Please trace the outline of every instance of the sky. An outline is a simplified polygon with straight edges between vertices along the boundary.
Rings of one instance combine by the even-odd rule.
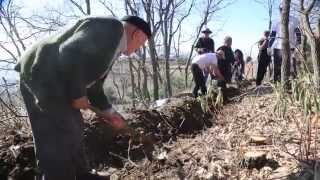
[[[268,28],[268,18],[267,10],[262,5],[257,3],[252,0],[235,0],[235,2],[221,11],[211,19],[207,26],[209,28],[213,31],[212,38],[214,39],[216,48],[222,45],[224,37],[228,35],[233,38],[233,49],[239,49],[243,51],[246,56],[250,55],[255,59],[258,51],[255,43],[262,37],[262,32]],[[49,0],[30,0],[26,1],[22,0],[15,0],[20,1],[23,8],[23,13],[25,14],[46,13],[44,7],[54,7],[58,9],[65,9],[62,11],[67,12],[71,10],[64,2],[68,0],[57,0],[53,1]],[[194,34],[199,23],[201,10],[197,9],[194,9],[191,14],[182,26],[182,40],[181,51],[185,54],[189,53],[192,42],[190,39]],[[110,2],[113,4],[112,9],[121,16],[124,15],[123,0],[111,0]],[[92,9],[93,15],[106,15],[106,11],[101,8],[101,4],[98,9],[93,2]],[[277,12],[277,6],[276,4],[274,12]],[[273,19],[277,18],[278,14],[276,13]],[[277,4],[279,4],[280,0],[275,0]],[[94,2],[98,2],[98,0],[91,0]],[[0,38],[4,36],[1,34]]]
[[[233,39],[233,44],[232,46],[234,50],[239,49],[243,51],[246,55],[250,55],[254,58],[258,52],[256,43],[262,36],[263,31],[268,29],[268,11],[261,5],[257,3],[252,0],[239,0],[223,11],[226,19],[225,25],[224,25],[222,30],[214,37],[213,37],[216,42],[218,46],[222,44],[225,36],[231,36]],[[273,19],[277,19],[277,15],[274,16]],[[279,1],[276,0],[277,5]],[[273,11],[276,12],[277,8]]]
[[[236,0],[234,3],[221,11],[208,23],[208,27],[214,31],[212,35],[216,45],[216,48],[223,44],[223,40],[226,35],[233,37],[233,49],[240,49],[247,55],[256,55],[257,48],[253,45],[261,38],[262,32],[268,28],[268,18],[267,10],[262,5],[257,3],[252,0]],[[189,50],[191,45],[191,41],[186,41],[194,34],[196,27],[199,23],[199,14],[193,11],[191,15],[183,26],[183,35],[182,39],[187,42],[183,43],[181,48],[186,54]],[[25,4],[30,11],[35,11],[40,8],[49,4],[58,7],[64,6],[63,0],[57,0],[53,1],[49,0],[28,0],[28,3]],[[123,12],[122,2],[118,0],[111,0],[110,2],[115,5],[112,7],[115,12]],[[92,12],[96,15],[104,15],[106,11],[92,7],[96,9]],[[278,5],[275,5],[275,13],[277,10]],[[275,0],[277,4],[279,4],[280,0]]]

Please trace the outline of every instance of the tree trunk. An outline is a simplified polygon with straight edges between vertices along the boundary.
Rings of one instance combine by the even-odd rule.
[[[269,15],[268,29],[270,31],[271,31],[272,25],[272,13],[273,9],[272,8],[272,4],[271,7],[269,3],[268,15]]]
[[[91,12],[90,0],[86,0],[86,10],[88,16],[89,14],[90,16]]]
[[[150,53],[149,51],[151,60],[153,71],[153,98],[154,100],[158,100],[159,98],[159,92],[158,75],[158,66],[156,58],[156,54],[155,43],[153,38],[150,38],[148,42]]]
[[[307,39],[308,39],[306,35],[304,34],[302,34],[301,39],[301,45],[300,52],[301,50],[300,57],[301,55],[301,60],[306,61],[307,59],[306,51],[307,45]]]
[[[311,56],[313,67],[314,75],[313,73],[314,79],[314,83],[315,85],[319,90],[320,86],[320,16],[317,17],[317,23],[318,26],[314,31],[311,27],[310,21],[309,18],[311,12],[315,5],[315,1],[312,1],[306,9],[304,6],[304,1],[302,0],[300,2],[300,10],[302,13],[300,14],[300,18],[302,22],[303,28],[311,47]]]
[[[150,100],[150,96],[148,88],[148,76],[146,64],[146,49],[144,46],[143,51],[142,67],[143,79],[143,84],[142,86],[144,98],[148,101],[149,104]]]
[[[165,59],[165,69],[166,85],[166,96],[167,98],[172,96],[171,80],[170,77],[170,62],[169,58],[170,60],[169,52],[170,54],[169,48],[166,44],[165,47],[166,48],[164,48],[166,52]]]
[[[192,45],[190,53],[186,64],[185,71],[185,88],[189,87],[188,86],[188,79],[189,71],[189,67],[191,60],[191,58],[193,54],[194,45]]]
[[[320,37],[313,37],[315,38],[310,38],[309,40],[311,47],[311,55],[313,67],[314,75],[314,82],[317,88],[319,89],[320,87]]]
[[[136,101],[135,90],[135,80],[133,70],[133,63],[131,58],[129,58],[129,68],[131,80],[131,84],[132,98],[131,96],[132,100],[132,105],[135,110],[136,105]]]
[[[290,67],[290,53],[289,34],[289,26],[288,28],[289,22],[289,18],[290,6],[291,0],[285,0],[287,1],[282,1],[283,3],[283,9],[281,15],[281,37],[283,38],[282,41],[282,58],[281,75],[281,79],[282,87],[286,89],[290,88],[289,87]]]

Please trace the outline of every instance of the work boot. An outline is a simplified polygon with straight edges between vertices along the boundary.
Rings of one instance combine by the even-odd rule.
[[[110,176],[103,176],[96,174],[89,173],[85,173],[85,174],[78,175],[76,176],[76,180],[109,180],[110,178]]]

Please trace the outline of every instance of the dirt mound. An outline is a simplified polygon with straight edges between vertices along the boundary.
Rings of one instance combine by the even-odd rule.
[[[135,139],[131,141],[129,136],[120,134],[112,129],[110,126],[102,122],[97,118],[85,122],[85,128],[84,132],[86,152],[90,163],[93,168],[101,169],[112,166],[117,168],[124,167],[127,162],[133,163],[135,161],[145,158],[152,159],[152,152],[154,147],[175,138],[180,134],[192,134],[204,128],[212,125],[211,121],[212,117],[208,114],[203,112],[200,103],[191,97],[184,97],[180,98],[174,98],[168,99],[162,106],[148,110],[138,110],[127,112],[125,115],[129,126],[137,132],[151,139],[153,143],[147,146],[140,141]],[[32,178],[37,171],[35,163],[34,148],[31,136],[25,136],[18,132],[12,132],[12,134],[3,138],[0,142],[3,142],[0,147],[0,179],[6,179],[9,175],[15,179],[27,180]]]
[[[204,128],[212,125],[211,116],[203,111],[200,104],[193,98],[186,97],[182,98],[176,98],[168,99],[164,105],[155,109],[145,110],[136,110],[126,114],[125,116],[129,126],[137,132],[150,139],[155,145],[164,142],[166,142],[173,138],[173,139],[179,134],[188,134],[193,133]],[[95,166],[101,163],[107,164],[118,167],[122,167],[124,164],[120,160],[129,159],[134,161],[146,157],[151,158],[153,147],[147,147],[140,142],[142,141],[133,141],[128,150],[129,144],[129,137],[127,136],[117,134],[113,129],[96,119],[91,121],[90,121],[85,129],[85,139],[87,146],[87,150],[91,164]]]

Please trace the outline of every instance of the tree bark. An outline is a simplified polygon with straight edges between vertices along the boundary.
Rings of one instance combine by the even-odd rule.
[[[154,36],[158,30],[159,26],[155,24],[154,19],[154,13],[155,15],[152,5],[152,1],[148,0],[144,0],[146,1],[142,1],[146,15],[147,22],[149,23],[152,28],[152,37],[148,40],[149,52],[150,57],[152,65],[152,70],[153,70],[152,74],[153,86],[153,99],[154,101],[159,99],[159,86],[158,67],[157,59],[156,53],[157,55],[156,49],[155,38]]]
[[[313,8],[315,7],[316,1],[316,0],[310,1],[308,7],[304,8],[304,0],[300,0],[300,9],[301,15],[300,13],[300,18],[302,21],[303,27],[306,35],[311,47],[311,55],[313,67],[313,77],[315,86],[319,89],[320,87],[320,17],[318,14],[317,19],[318,26],[314,31],[311,27],[311,25],[309,17]]]
[[[320,86],[320,39],[319,37],[315,37],[311,39],[309,39],[309,40],[311,48],[311,55],[313,67],[314,75],[314,83],[315,85],[319,90]]]
[[[283,38],[282,41],[282,56],[281,75],[281,79],[282,87],[286,89],[290,88],[289,87],[290,67],[290,54],[289,33],[289,29],[288,24],[289,26],[289,20],[290,6],[291,0],[285,0],[287,1],[282,1],[283,3],[283,9],[281,13],[281,37]]]
[[[153,83],[153,98],[154,100],[158,100],[159,98],[159,90],[158,73],[158,64],[156,58],[156,54],[155,43],[153,38],[151,38],[148,40],[149,50],[152,66],[153,71],[152,75]]]
[[[147,69],[146,64],[146,47],[143,47],[143,54],[142,65],[143,81],[142,88],[144,97],[148,102],[149,104],[150,100],[150,94],[148,88],[148,73],[146,67]]]
[[[306,50],[307,46],[307,36],[304,34],[302,34],[301,41],[301,47],[300,49],[301,53],[300,55],[302,60],[305,61],[307,60]]]
[[[91,12],[90,0],[86,0],[86,10],[88,16],[89,14],[90,16]]]
[[[172,96],[171,78],[170,77],[170,62],[169,58],[170,60],[169,54],[166,54],[165,59],[165,69],[166,85],[166,93],[165,93],[167,98]],[[165,48],[167,52],[169,51],[168,48],[169,47]]]
[[[136,101],[135,88],[135,80],[133,70],[133,63],[131,58],[129,58],[129,68],[131,80],[131,84],[132,98],[131,96],[132,100],[132,106],[135,110],[136,105]]]

